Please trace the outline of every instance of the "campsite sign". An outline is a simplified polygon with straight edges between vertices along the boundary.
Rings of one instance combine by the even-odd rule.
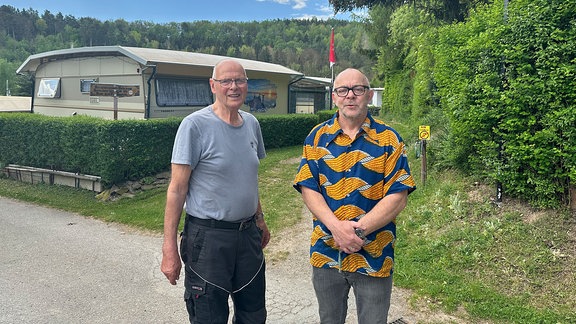
[[[117,120],[118,108],[118,97],[125,97],[140,96],[140,89],[139,85],[127,85],[104,83],[90,83],[90,96],[114,97],[114,119]]]

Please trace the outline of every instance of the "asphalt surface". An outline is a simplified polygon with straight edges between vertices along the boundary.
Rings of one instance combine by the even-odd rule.
[[[0,197],[0,236],[2,241],[0,255],[0,323],[184,323],[187,317],[182,299],[183,286],[174,287],[168,283],[159,270],[161,255],[161,237],[135,233],[118,226],[53,209],[45,208]]]
[[[169,284],[159,269],[161,257],[162,236],[148,233],[139,233],[119,225],[107,223],[70,213],[0,197],[0,323],[187,323],[187,316],[183,299],[183,279],[175,287]],[[268,323],[290,324],[318,323],[317,306],[310,280],[310,267],[307,263],[306,246],[302,245],[300,253],[289,252],[289,258],[299,258],[280,262],[270,261],[266,269]],[[355,323],[355,305],[350,297],[348,323]],[[399,317],[395,312],[393,304],[389,321]]]

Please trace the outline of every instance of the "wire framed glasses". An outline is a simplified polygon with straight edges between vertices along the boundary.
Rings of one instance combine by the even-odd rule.
[[[222,87],[231,87],[234,82],[236,85],[237,86],[244,86],[246,85],[248,80],[247,78],[231,79],[216,79],[212,78],[213,81],[219,82]]]

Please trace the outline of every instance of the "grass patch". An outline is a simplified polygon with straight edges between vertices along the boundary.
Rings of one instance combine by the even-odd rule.
[[[158,188],[143,192],[132,198],[125,198],[112,202],[104,202],[95,198],[95,193],[87,190],[72,188],[66,186],[38,184],[33,185],[8,179],[0,179],[0,196],[8,197],[54,208],[79,214],[84,216],[96,218],[106,221],[128,225],[142,229],[160,232],[163,228],[163,216],[166,188]]]
[[[572,323],[576,321],[576,281],[575,247],[576,222],[568,210],[534,210],[517,201],[505,199],[501,207],[497,207],[489,198],[495,194],[495,189],[475,183],[455,172],[446,171],[441,174],[429,174],[425,188],[421,186],[410,197],[408,206],[398,219],[398,235],[396,260],[395,285],[411,289],[415,292],[413,302],[416,308],[425,301],[427,307],[437,307],[455,313],[463,309],[473,319],[491,320],[496,323]],[[412,162],[414,175],[418,174],[419,166]]]
[[[259,173],[259,190],[261,199],[262,207],[266,215],[267,224],[272,234],[283,228],[293,225],[300,220],[303,204],[300,194],[292,187],[292,183],[299,165],[302,152],[302,147],[297,146],[293,147],[280,149],[274,149],[267,151],[267,157],[261,161],[261,165]]]

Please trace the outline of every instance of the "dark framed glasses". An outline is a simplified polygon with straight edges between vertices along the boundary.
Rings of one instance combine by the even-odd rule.
[[[352,91],[354,95],[359,96],[360,96],[364,95],[369,88],[368,86],[362,85],[357,85],[350,88],[345,86],[339,87],[334,89],[333,91],[337,96],[341,97],[345,97],[348,95],[349,91]]]

